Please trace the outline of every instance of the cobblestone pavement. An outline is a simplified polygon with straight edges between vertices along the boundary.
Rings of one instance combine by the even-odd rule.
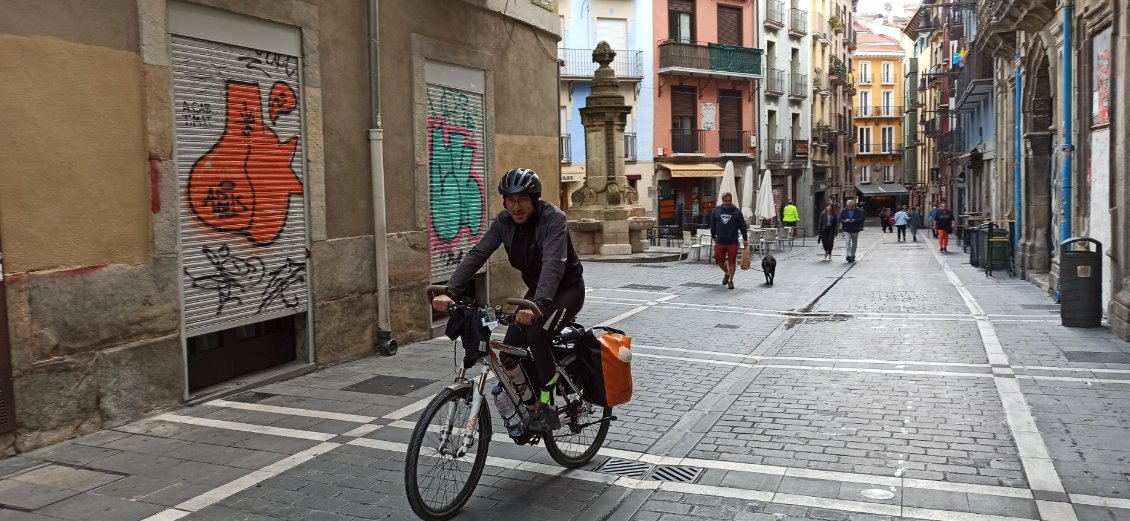
[[[694,261],[657,264],[586,264],[588,292],[582,323],[612,323],[633,335],[635,397],[620,408],[601,455],[580,471],[564,471],[540,447],[516,446],[503,434],[493,436],[486,472],[460,519],[659,521],[714,519],[742,521],[922,519],[937,520],[1130,520],[1130,346],[1105,330],[1061,328],[1055,304],[1032,285],[998,274],[991,279],[968,265],[966,254],[936,252],[936,242],[896,243],[894,234],[863,232],[858,263],[824,262],[814,241],[779,253],[776,285],[764,286],[760,272],[739,272],[735,291],[723,288],[718,268]],[[0,461],[0,520],[301,520],[414,519],[404,497],[404,448],[420,410],[453,377],[452,343],[436,340],[403,347],[395,357],[364,359]],[[597,467],[611,457],[639,465],[635,475],[618,477]],[[690,483],[656,479],[669,466],[687,467]]]

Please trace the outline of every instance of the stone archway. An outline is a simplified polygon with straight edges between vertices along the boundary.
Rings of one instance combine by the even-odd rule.
[[[1018,263],[1023,275],[1049,272],[1054,248],[1053,190],[1054,134],[1051,129],[1053,112],[1053,85],[1049,67],[1049,59],[1044,45],[1037,45],[1031,50],[1025,72],[1023,100],[1024,114],[1023,229],[1020,243]]]

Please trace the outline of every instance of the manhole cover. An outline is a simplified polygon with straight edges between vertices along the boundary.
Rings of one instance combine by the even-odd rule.
[[[626,289],[632,289],[650,291],[664,291],[669,289],[668,287],[662,286],[639,284],[629,284],[620,287]]]
[[[736,329],[740,327],[741,326],[730,324],[718,324],[714,327],[716,328],[731,329]]]
[[[711,288],[725,288],[720,284],[713,284],[697,282],[688,282],[680,285],[683,286],[688,287]]]
[[[1068,361],[1075,362],[1108,363],[1130,364],[1130,354],[1118,352],[1080,351],[1063,351],[1064,354]]]
[[[894,493],[888,490],[878,489],[868,489],[861,491],[861,495],[871,499],[883,500],[892,499],[895,495]]]
[[[653,480],[662,481],[686,483],[692,483],[698,479],[705,470],[699,467],[662,465],[655,468],[649,478]]]
[[[648,263],[650,264],[634,264],[633,267],[658,268],[656,269],[664,268],[668,267],[668,266],[661,264],[654,264]]]
[[[628,460],[616,458],[610,458],[593,470],[619,476],[640,479],[651,469],[651,465],[646,463],[633,460]]]
[[[433,380],[413,378],[390,376],[377,376],[340,389],[347,391],[387,395],[402,396],[433,383]]]
[[[244,392],[246,393],[241,393],[228,398],[229,401],[245,403],[257,403],[271,397],[277,396],[277,394],[258,392]]]

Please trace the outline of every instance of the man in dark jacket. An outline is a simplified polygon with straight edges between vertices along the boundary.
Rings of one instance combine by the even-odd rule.
[[[710,222],[711,235],[715,243],[714,250],[715,261],[724,272],[723,285],[727,285],[729,289],[734,289],[733,279],[735,275],[739,232],[742,238],[744,248],[748,249],[747,227],[742,213],[732,202],[732,196],[729,192],[722,195],[723,204],[713,210]]]
[[[565,325],[571,323],[584,304],[585,290],[581,264],[570,239],[565,213],[549,202],[540,200],[542,186],[538,176],[532,169],[516,168],[507,172],[499,181],[498,191],[504,198],[505,210],[499,214],[485,234],[463,259],[447,283],[448,293],[436,296],[431,303],[435,311],[446,312],[454,300],[459,298],[475,275],[499,246],[504,246],[510,264],[521,272],[522,280],[529,289],[523,298],[534,302],[542,316],[536,319],[533,311],[524,308],[516,313],[516,323],[507,330],[504,343],[515,346],[530,346],[536,370],[532,372],[537,403],[525,405],[538,409],[526,427],[528,431],[553,431],[560,427],[560,420],[553,406],[552,390],[556,383],[556,371],[551,349],[553,336]]]
[[[844,209],[841,211],[839,220],[843,230],[846,234],[846,261],[850,263],[855,261],[856,252],[859,232],[863,229],[865,214],[861,209],[857,208],[855,200],[848,200]]]
[[[938,235],[940,248],[940,252],[948,252],[948,243],[949,235],[953,233],[954,214],[948,208],[947,203],[942,202],[935,218],[935,224]]]

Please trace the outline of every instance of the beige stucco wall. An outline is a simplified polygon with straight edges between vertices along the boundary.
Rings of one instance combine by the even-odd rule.
[[[149,176],[142,124],[143,115],[141,65],[137,53],[64,40],[51,36],[18,36],[0,34],[0,110],[5,116],[0,159],[0,227],[6,255],[4,268],[7,273],[119,263],[135,264],[145,261],[149,250]],[[9,31],[0,20],[0,33]]]

